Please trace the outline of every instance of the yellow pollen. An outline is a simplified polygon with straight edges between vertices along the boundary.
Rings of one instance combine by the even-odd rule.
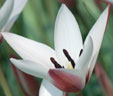
[[[68,64],[67,68],[69,69],[73,69],[73,67],[71,63],[72,62],[68,62]]]

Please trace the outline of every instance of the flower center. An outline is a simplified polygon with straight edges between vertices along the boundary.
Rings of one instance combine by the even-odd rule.
[[[73,59],[71,57],[66,49],[63,49],[63,52],[66,57],[68,60],[69,61],[68,64],[67,68],[70,69],[74,69],[75,65],[75,63]],[[64,68],[64,66],[62,66],[52,57],[51,56],[50,61],[54,64],[55,68]],[[79,58],[80,57],[83,51],[83,49],[81,49],[79,54]]]
[[[71,63],[72,62],[68,62],[67,68],[69,69],[73,69],[73,67]]]
[[[75,67],[75,63],[73,59],[71,57],[66,49],[63,49],[63,52],[64,54],[67,58],[69,62],[71,62],[73,69]]]

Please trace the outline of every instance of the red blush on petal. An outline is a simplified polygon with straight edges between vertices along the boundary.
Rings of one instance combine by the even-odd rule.
[[[0,43],[2,43],[3,37],[0,32]]]
[[[53,80],[53,84],[58,88],[66,92],[75,92],[73,93],[81,91],[83,89],[84,85],[82,82],[81,78],[80,78],[77,76],[67,72],[61,71],[63,70],[50,69],[49,72],[49,74]]]

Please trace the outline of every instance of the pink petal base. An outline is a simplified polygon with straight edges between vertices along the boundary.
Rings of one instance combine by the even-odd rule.
[[[50,75],[53,81],[53,84],[58,88],[66,92],[74,92],[74,93],[78,92],[82,90],[84,86],[80,78],[77,76],[67,72],[62,71],[64,70],[50,69],[49,71],[49,75]]]

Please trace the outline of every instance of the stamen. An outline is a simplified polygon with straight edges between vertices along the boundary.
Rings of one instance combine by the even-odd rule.
[[[64,54],[71,63],[74,69],[75,65],[75,62],[74,61],[69,54],[66,49],[63,49],[63,52]]]
[[[80,57],[83,51],[83,49],[81,49],[79,54],[79,58]]]
[[[50,59],[53,64],[54,64],[55,68],[64,68],[64,66],[62,66],[58,63],[57,62],[52,56]]]

